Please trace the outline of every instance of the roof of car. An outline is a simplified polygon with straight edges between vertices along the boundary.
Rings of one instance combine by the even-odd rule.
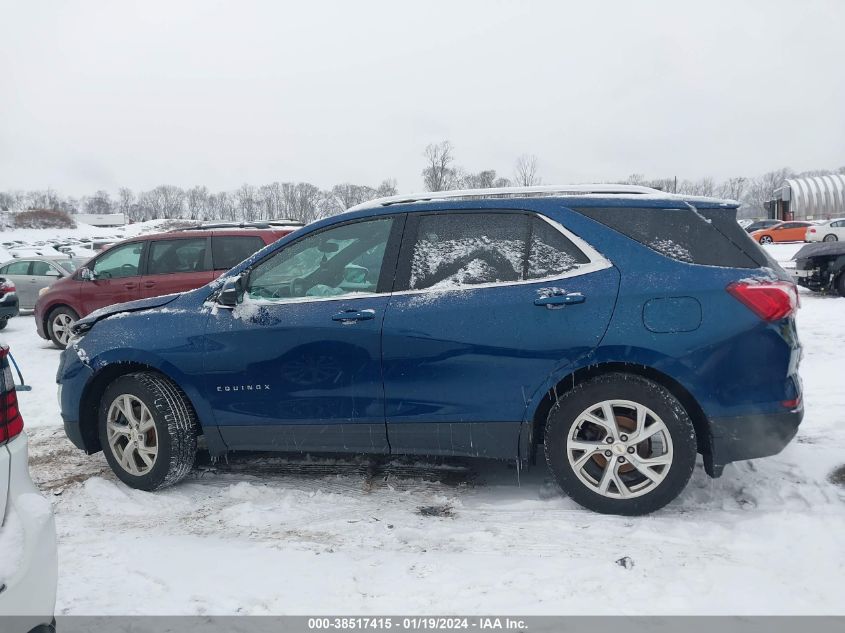
[[[635,185],[597,184],[585,185],[553,185],[526,187],[491,188],[427,192],[393,196],[371,200],[352,207],[348,211],[356,211],[417,203],[431,203],[443,201],[462,201],[530,198],[552,198],[588,200],[605,200],[626,206],[642,201],[685,202],[697,207],[718,208],[735,208],[740,205],[737,201],[669,193],[652,188]]]

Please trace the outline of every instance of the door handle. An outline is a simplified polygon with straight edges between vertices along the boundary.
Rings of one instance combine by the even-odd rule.
[[[535,299],[533,303],[537,306],[544,306],[549,307],[583,303],[586,298],[583,294],[575,292],[576,293],[560,294],[555,294],[548,296]]]
[[[371,309],[364,309],[362,310],[345,310],[332,316],[332,320],[342,322],[353,322],[357,321],[370,320],[375,317],[375,310]]]
[[[130,290],[134,289],[138,287],[138,284],[134,283],[128,283],[124,284],[125,289]]]
[[[144,287],[147,288],[152,288],[156,285],[155,282],[151,281],[146,281],[148,282],[144,282]]]

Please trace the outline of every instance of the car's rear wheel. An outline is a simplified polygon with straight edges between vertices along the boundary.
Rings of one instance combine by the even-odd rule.
[[[773,243],[773,238],[770,236],[766,235],[759,237],[759,243],[762,244],[769,244]]]
[[[186,476],[193,466],[197,443],[197,425],[194,411],[187,398],[171,380],[155,372],[137,372],[120,377],[109,385],[101,400],[99,414],[99,436],[107,461],[118,478],[131,487],[149,491],[174,484]]]
[[[654,382],[633,374],[611,373],[585,381],[560,397],[548,416],[545,433],[545,452],[548,465],[564,492],[583,507],[602,513],[628,515],[641,515],[657,510],[673,500],[685,487],[692,473],[696,456],[696,437],[692,422],[681,404],[666,388]]]
[[[79,318],[78,314],[70,308],[63,306],[53,310],[48,317],[47,326],[47,331],[50,338],[56,347],[62,349],[66,348],[68,342],[71,336],[71,327]]]
[[[845,272],[841,272],[836,280],[835,285],[837,292],[841,297],[845,298]]]
[[[824,242],[833,242],[838,241],[838,237],[834,234],[827,234],[823,239]]]

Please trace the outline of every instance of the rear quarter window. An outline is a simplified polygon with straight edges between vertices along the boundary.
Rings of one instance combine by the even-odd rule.
[[[590,208],[575,209],[580,213],[618,232],[667,257],[681,262],[720,267],[757,268],[765,261],[765,257],[758,247],[745,237],[741,228],[732,221],[737,231],[728,231],[721,218],[711,217],[708,209],[697,212],[690,209],[638,208],[623,207],[607,208]],[[734,213],[731,211],[721,211],[721,213]]]

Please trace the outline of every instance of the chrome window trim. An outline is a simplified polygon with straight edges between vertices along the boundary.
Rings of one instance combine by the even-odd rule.
[[[431,293],[463,292],[479,289],[525,285],[552,282],[589,274],[612,267],[614,265],[592,246],[554,220],[542,214],[534,212],[530,216],[535,216],[545,221],[551,226],[570,240],[589,260],[588,264],[583,264],[561,274],[542,278],[516,281],[512,282],[494,282],[464,286],[459,288],[431,288],[379,293],[375,292],[365,293],[353,293],[324,297],[304,297],[272,299],[258,299],[250,298],[249,303],[270,306],[331,301],[339,301],[363,298],[369,298],[424,294]],[[235,309],[230,306],[221,306],[212,300],[211,304],[220,308]],[[238,307],[244,304],[239,302]]]

